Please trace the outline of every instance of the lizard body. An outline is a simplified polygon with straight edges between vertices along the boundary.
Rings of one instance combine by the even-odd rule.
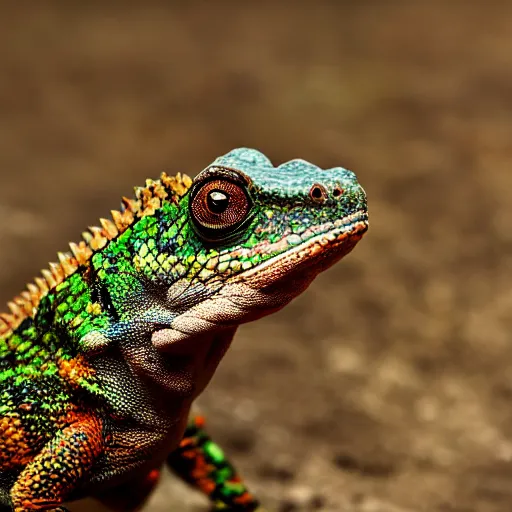
[[[222,452],[204,433],[201,421],[195,418],[187,425],[191,404],[208,383],[232,339],[238,325],[276,311],[302,292],[317,275],[351,250],[367,229],[366,197],[354,174],[342,168],[323,170],[303,160],[293,160],[275,168],[261,152],[242,148],[217,159],[193,180],[183,175],[146,181],[146,187],[136,189],[135,199],[123,198],[122,211],[112,211],[112,221],[101,219],[101,227],[91,227],[80,244],[70,244],[71,253],[59,254],[59,260],[9,305],[11,313],[0,315],[0,504],[17,512],[36,509],[59,509],[63,501],[93,494],[108,503],[110,490],[149,475],[166,460],[181,476],[205,492],[218,507],[254,511],[258,502],[248,493]]]

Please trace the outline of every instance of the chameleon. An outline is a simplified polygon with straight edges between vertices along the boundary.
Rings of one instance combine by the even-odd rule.
[[[166,175],[135,188],[134,198],[123,198],[121,208],[83,233],[81,243],[75,243],[8,304],[9,312],[0,315],[0,510],[19,512],[34,510],[66,511],[67,502],[91,496],[115,510],[139,510],[158,480],[160,470],[167,464],[177,476],[208,496],[214,510],[250,511],[263,510],[219,445],[207,433],[202,416],[193,413],[192,404],[208,384],[228,348],[239,325],[276,312],[304,291],[318,274],[348,254],[369,228],[366,196],[354,173],[341,167],[324,169],[298,158],[275,167],[264,154],[254,149],[238,148],[218,158],[192,179],[184,174]]]

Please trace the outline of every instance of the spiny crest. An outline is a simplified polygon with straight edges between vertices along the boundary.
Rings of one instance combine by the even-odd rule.
[[[34,315],[42,297],[72,274],[82,265],[86,265],[94,253],[106,246],[108,242],[122,233],[137,219],[144,216],[154,214],[156,210],[162,206],[164,199],[171,200],[177,203],[179,197],[183,196],[192,184],[191,178],[184,174],[179,173],[175,176],[169,176],[163,172],[159,180],[147,179],[145,187],[136,187],[134,200],[123,196],[120,211],[111,210],[112,220],[101,218],[100,223],[101,227],[91,226],[88,231],[82,233],[83,242],[69,244],[71,252],[58,253],[58,263],[50,263],[49,268],[41,271],[42,276],[35,278],[34,283],[27,284],[27,289],[18,296],[8,303],[9,313],[0,313],[0,336],[6,335],[20,324],[26,318]]]

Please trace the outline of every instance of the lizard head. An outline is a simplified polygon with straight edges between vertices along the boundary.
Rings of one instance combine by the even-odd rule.
[[[282,307],[304,290],[316,276],[350,251],[367,230],[368,224],[366,197],[353,172],[340,167],[324,170],[303,160],[293,160],[276,167],[259,151],[248,149],[237,149],[218,159],[198,174],[179,204],[183,221],[173,227],[187,243],[173,248],[174,272],[178,271],[169,288],[168,297],[177,303],[192,294],[194,304],[189,303],[187,309],[173,319],[165,336],[156,336],[156,342],[164,345],[192,334],[201,334],[218,327],[233,326],[262,316]]]
[[[340,167],[324,170],[306,161],[297,159],[274,167],[265,155],[255,150],[239,149],[221,157],[196,177],[189,201],[190,216],[198,237],[229,246],[220,251],[219,258],[224,260],[223,273],[238,275],[238,280],[260,289],[275,285],[285,286],[285,282],[294,284],[300,281],[307,281],[349,252],[366,231],[368,226],[366,195],[353,172]],[[234,186],[237,193],[231,194],[229,189]],[[217,214],[212,208],[225,211]]]

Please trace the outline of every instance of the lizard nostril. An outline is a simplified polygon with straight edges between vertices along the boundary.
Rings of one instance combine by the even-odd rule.
[[[316,184],[311,187],[309,194],[312,200],[318,203],[321,203],[325,201],[327,197],[327,194],[325,189],[322,185],[318,184]]]
[[[333,190],[332,194],[333,196],[333,197],[337,198],[341,197],[341,196],[344,192],[344,190],[338,186],[336,186]]]

